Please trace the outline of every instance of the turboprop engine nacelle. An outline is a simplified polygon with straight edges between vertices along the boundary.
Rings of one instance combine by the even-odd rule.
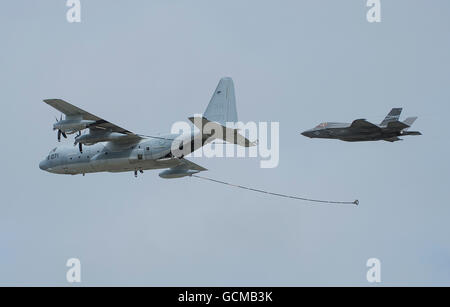
[[[100,142],[104,142],[116,140],[122,138],[127,137],[128,135],[120,133],[114,132],[106,132],[92,133],[93,132],[86,134],[78,136],[75,139],[75,145],[79,143],[86,145],[92,145]]]
[[[60,120],[56,122],[53,126],[53,130],[59,130],[66,133],[71,134],[85,129],[90,125],[96,122],[95,121],[89,120],[64,119],[66,120]]]

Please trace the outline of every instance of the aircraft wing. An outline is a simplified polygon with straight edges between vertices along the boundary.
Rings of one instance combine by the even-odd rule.
[[[369,130],[378,130],[381,128],[369,122],[364,119],[358,119],[354,121],[353,121],[351,125],[352,128],[359,128]]]
[[[67,116],[80,116],[85,120],[93,120],[97,121],[102,119],[81,109],[61,99],[46,99],[43,101],[57,110],[63,113]]]
[[[116,132],[126,134],[138,138],[142,138],[135,134],[125,129],[111,123],[101,118],[96,116],[73,105],[61,99],[46,99],[43,101],[57,110],[63,113],[67,116],[81,117],[81,119],[95,121],[94,123],[90,124],[87,128],[95,130],[109,130],[112,132]]]
[[[180,167],[184,169],[195,170],[199,171],[203,171],[207,170],[207,169],[188,160],[183,158],[179,159],[181,163],[177,166]]]
[[[401,140],[403,139],[401,139],[396,136],[389,138],[383,140],[390,142],[402,141]]]

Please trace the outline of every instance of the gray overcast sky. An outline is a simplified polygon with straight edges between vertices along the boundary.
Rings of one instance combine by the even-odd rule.
[[[12,0],[3,1],[0,12],[0,71],[2,115],[0,246],[0,284],[68,285],[65,279],[67,258],[77,257],[81,260],[83,285],[366,285],[367,258],[380,258],[384,285],[450,284],[449,167],[448,131],[450,62],[450,2],[446,0],[423,1],[382,1],[382,23],[370,25],[366,20],[366,1],[288,1],[192,0],[128,1],[82,0],[82,23],[67,23],[65,1]],[[158,171],[148,171],[136,180],[131,173],[72,176],[53,175],[39,170],[38,163],[57,143],[51,127],[58,113],[41,101],[45,98],[61,98],[132,131],[144,134],[168,132],[173,122],[203,112],[220,77],[234,77],[240,121],[280,121],[280,165],[274,169],[260,169],[258,159],[199,159],[192,160],[208,168],[207,176],[277,192],[318,198],[350,200],[361,199],[360,207],[319,206],[257,194],[191,178],[167,181],[158,177]],[[423,137],[406,137],[404,142],[345,143],[333,140],[311,140],[298,133],[323,121],[350,121],[361,117],[378,123],[392,107],[404,107],[403,116],[420,116],[413,129],[423,131]]]

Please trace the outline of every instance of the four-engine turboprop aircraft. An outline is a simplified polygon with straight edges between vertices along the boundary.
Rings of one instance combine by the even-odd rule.
[[[337,139],[350,142],[365,141],[373,141],[382,140],[390,142],[393,142],[401,140],[398,136],[415,135],[421,135],[421,133],[417,131],[407,131],[409,129],[417,118],[418,117],[409,117],[403,122],[399,121],[399,117],[403,108],[393,108],[383,121],[378,126],[363,119],[359,119],[355,120],[351,123],[340,123],[328,122],[322,123],[312,129],[302,132],[302,135],[312,138],[318,138]]]
[[[74,143],[79,147],[69,146],[55,147],[39,165],[42,170],[58,174],[82,174],[100,172],[120,172],[133,171],[136,177],[139,172],[151,169],[166,169],[158,175],[163,178],[177,178],[192,175],[206,169],[188,160],[183,157],[215,139],[220,138],[232,143],[247,147],[255,145],[237,132],[237,130],[225,126],[229,122],[237,122],[237,116],[234,86],[231,78],[222,78],[219,83],[202,118],[189,118],[201,131],[196,133],[192,132],[188,135],[168,134],[155,137],[149,137],[136,134],[113,124],[87,112],[60,99],[48,99],[43,101],[66,115],[53,125],[53,129],[58,131],[58,142],[62,136],[79,132]],[[221,129],[232,133],[222,135],[216,131]],[[84,134],[80,132],[86,129],[90,132]],[[209,129],[204,128],[209,124]]]

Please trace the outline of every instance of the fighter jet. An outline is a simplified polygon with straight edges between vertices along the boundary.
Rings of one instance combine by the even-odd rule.
[[[54,147],[39,165],[40,168],[51,173],[73,175],[100,172],[123,172],[132,171],[135,175],[149,169],[166,169],[158,175],[163,178],[178,178],[192,175],[206,169],[184,158],[184,156],[219,138],[232,143],[247,147],[257,145],[238,133],[237,129],[226,127],[226,123],[238,121],[237,116],[234,86],[232,78],[222,78],[219,83],[202,117],[193,117],[189,118],[200,131],[193,131],[185,135],[181,134],[168,134],[157,136],[145,136],[131,132],[83,110],[61,99],[47,99],[43,101],[65,115],[65,119],[61,118],[53,125],[53,129],[58,131],[57,137],[59,142],[62,134],[66,139],[67,134],[79,133],[75,138],[74,145]],[[88,133],[82,134],[85,129]],[[217,133],[224,130],[223,134]]]
[[[381,123],[378,125],[371,123],[364,119],[359,119],[355,120],[351,123],[347,123],[325,122],[320,124],[314,128],[303,132],[300,134],[312,138],[340,139],[339,140],[350,142],[367,141],[375,141],[382,140],[390,142],[400,141],[399,136],[414,135],[421,135],[421,133],[417,131],[407,131],[409,129],[417,118],[418,117],[408,117],[404,122],[398,121],[403,108],[393,108]]]

